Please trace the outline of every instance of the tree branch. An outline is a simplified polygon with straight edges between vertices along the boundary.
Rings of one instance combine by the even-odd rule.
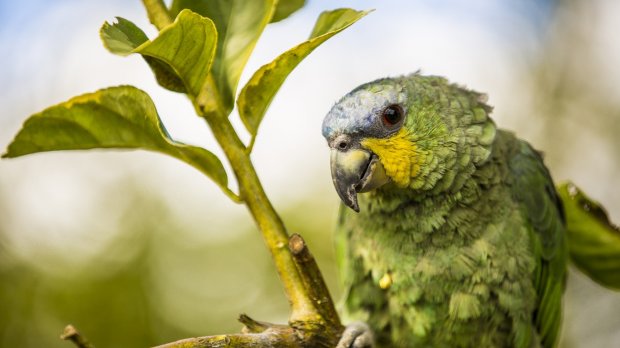
[[[259,228],[274,261],[291,309],[288,326],[257,322],[246,316],[241,316],[240,321],[245,324],[244,333],[238,334],[201,337],[182,340],[160,347],[331,347],[335,346],[343,329],[326,286],[314,259],[300,236],[295,235],[291,241],[284,225],[265,193],[251,160],[249,151],[240,139],[228,117],[230,111],[222,106],[220,96],[211,76],[204,89],[197,95],[189,95],[197,113],[205,119],[231,166],[239,186],[239,198],[247,207]],[[171,22],[170,14],[161,0],[143,0],[151,21],[160,29]]]
[[[223,347],[250,348],[266,347],[283,348],[298,347],[302,346],[301,336],[297,334],[295,329],[288,326],[267,323],[256,321],[244,314],[239,317],[239,321],[243,323],[244,327],[241,334],[217,335],[200,337],[185,339],[159,346],[154,348],[208,348]]]
[[[257,348],[261,347],[270,348],[284,348],[299,347],[299,339],[294,335],[294,330],[285,326],[283,330],[269,329],[261,333],[236,334],[208,336],[185,339],[155,347],[156,348],[222,348],[226,347],[245,348]]]

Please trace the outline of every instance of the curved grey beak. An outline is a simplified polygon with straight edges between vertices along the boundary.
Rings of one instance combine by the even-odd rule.
[[[355,148],[346,150],[332,149],[330,157],[332,178],[335,187],[338,194],[345,205],[359,213],[359,207],[357,197],[357,193],[370,191],[388,182],[389,180],[385,173],[384,169],[376,155],[364,149]]]

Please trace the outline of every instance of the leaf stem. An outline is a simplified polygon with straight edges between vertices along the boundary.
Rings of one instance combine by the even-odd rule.
[[[253,134],[249,143],[246,148],[246,152],[248,155],[251,154],[252,151],[255,144],[256,138],[255,134],[254,136]]]
[[[151,23],[159,30],[161,30],[165,27],[171,24],[173,21],[167,8],[163,0],[142,0],[143,3],[147,11],[148,17]]]
[[[235,203],[240,204],[244,202],[242,198],[229,188],[227,187],[223,187],[222,189],[225,194]]]

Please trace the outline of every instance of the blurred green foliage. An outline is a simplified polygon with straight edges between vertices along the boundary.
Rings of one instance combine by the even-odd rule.
[[[120,211],[117,231],[109,231],[113,236],[110,242],[89,259],[83,259],[70,242],[50,258],[42,244],[39,250],[32,250],[26,259],[11,252],[10,240],[6,237],[7,225],[0,221],[0,347],[67,347],[71,345],[58,339],[65,324],[71,323],[98,347],[138,347],[151,346],[188,337],[239,331],[241,325],[234,320],[243,311],[262,319],[285,323],[288,315],[288,306],[270,258],[258,231],[243,219],[241,232],[231,233],[233,237],[215,241],[200,241],[195,237],[210,226],[202,226],[192,221],[180,221],[161,198],[133,178],[128,177],[121,180],[112,188],[102,191],[101,219],[113,218],[112,211]],[[331,223],[335,216],[315,216],[312,212],[320,212],[319,202],[310,200],[293,204],[282,212],[291,230],[305,236],[321,266],[331,289],[338,293],[331,240]],[[9,203],[3,198],[0,184],[0,206]],[[233,219],[230,224],[231,229],[237,225]]]

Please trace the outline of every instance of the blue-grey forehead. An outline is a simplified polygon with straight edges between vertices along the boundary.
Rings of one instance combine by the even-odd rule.
[[[385,85],[380,83],[375,84],[371,83],[366,85],[362,85],[343,97],[340,101],[335,104],[326,116],[322,125],[322,133],[325,138],[329,139],[342,133],[351,134],[361,133],[376,125],[376,115],[380,114],[383,109],[389,105],[394,104],[403,104],[406,100],[406,96],[401,86],[394,84]]]

